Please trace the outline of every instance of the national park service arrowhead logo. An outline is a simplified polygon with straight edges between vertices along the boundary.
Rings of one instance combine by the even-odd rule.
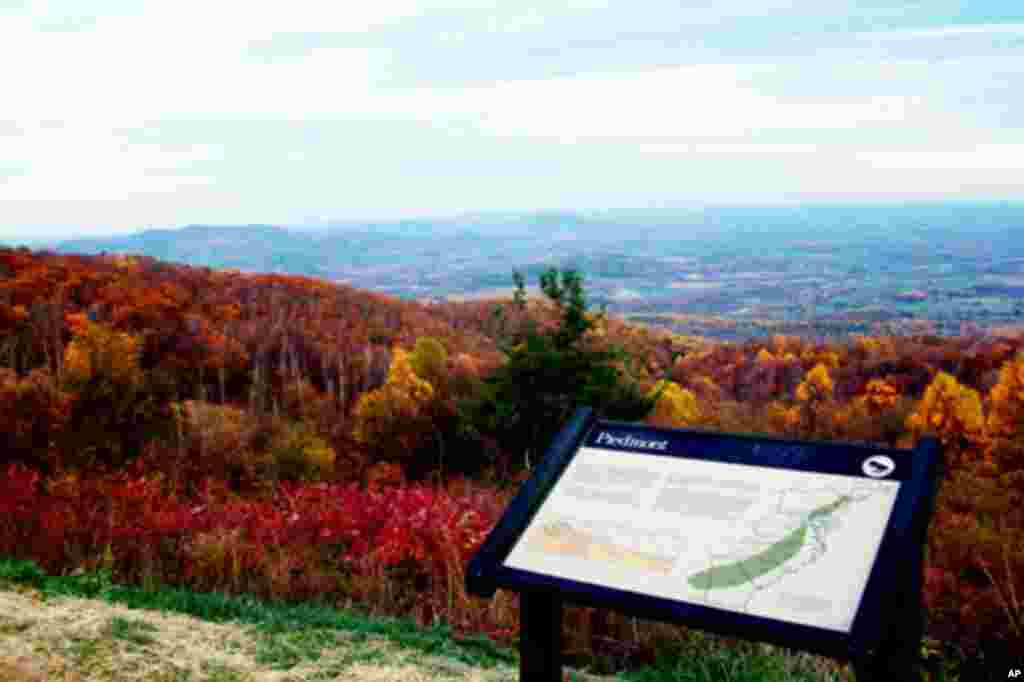
[[[862,467],[863,472],[868,476],[874,478],[882,478],[890,474],[895,468],[895,463],[890,457],[883,455],[873,455],[864,461]]]

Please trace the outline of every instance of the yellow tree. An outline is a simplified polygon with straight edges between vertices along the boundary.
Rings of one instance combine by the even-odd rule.
[[[354,438],[382,458],[405,459],[412,455],[423,443],[423,439],[429,432],[429,424],[425,424],[424,406],[433,398],[434,390],[430,384],[416,375],[413,369],[407,352],[400,348],[395,348],[385,385],[361,395],[354,411]]]
[[[393,398],[408,409],[418,413],[419,408],[431,399],[434,394],[434,390],[428,382],[417,376],[412,366],[409,355],[403,349],[397,348],[394,352],[385,386],[390,392]]]
[[[436,339],[432,337],[421,337],[416,340],[414,349],[410,357],[410,362],[414,372],[420,378],[428,382],[438,393],[445,393],[447,385],[447,365],[448,353],[442,344]]]
[[[831,400],[833,396],[833,383],[827,368],[824,363],[819,363],[806,374],[804,379],[796,389],[796,398],[802,403],[816,402]]]
[[[984,445],[986,440],[985,423],[981,399],[976,390],[961,385],[953,376],[940,371],[926,389],[921,400],[907,419],[906,426],[915,440],[924,434],[933,434],[940,439],[948,454],[948,462],[966,464],[966,454],[973,448]]]
[[[989,393],[987,431],[992,440],[990,446],[990,458],[1003,474],[1008,474],[1019,478],[1024,467],[1024,352],[1013,360],[1005,363],[1000,371],[998,380]]]
[[[700,411],[693,393],[668,380],[660,380],[646,396],[651,399],[661,390],[661,394],[647,419],[648,424],[667,427],[678,427],[695,424],[700,421]]]
[[[1000,371],[998,380],[989,393],[989,413],[987,422],[988,432],[992,437],[1008,439],[1019,438],[1024,434],[1024,352],[1013,360],[1005,363]]]
[[[323,480],[331,475],[337,458],[334,449],[317,432],[311,422],[303,421],[297,422],[282,420],[270,445],[270,450],[273,460],[275,477],[295,480]]]
[[[458,380],[453,382],[449,373],[447,351],[440,341],[433,337],[425,336],[417,339],[410,361],[416,375],[429,383],[433,390],[434,397],[426,408],[428,414],[424,414],[423,425],[429,425],[437,455],[437,474],[443,478],[447,451],[447,442],[458,433],[459,418],[455,401],[449,400],[452,388],[459,388]],[[425,465],[425,461],[418,464]]]
[[[808,435],[816,435],[825,415],[828,406],[832,403],[834,386],[826,364],[820,362],[806,373],[803,381],[797,387],[795,394],[796,398],[800,405],[801,422]]]

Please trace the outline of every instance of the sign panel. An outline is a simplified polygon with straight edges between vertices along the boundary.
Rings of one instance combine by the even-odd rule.
[[[849,633],[901,484],[876,475],[895,469],[891,459],[876,466],[864,455],[857,475],[734,464],[664,453],[670,441],[650,441],[606,431],[598,433],[594,442],[616,438],[622,447],[643,450],[643,454],[592,445],[580,448],[504,561],[505,566],[674,600]]]
[[[580,408],[558,435],[467,567],[468,592],[489,598],[498,587],[518,591],[522,598],[521,679],[560,681],[557,626],[562,602],[616,610],[632,615],[785,646],[852,661],[860,679],[903,679],[920,649],[923,548],[943,460],[938,441],[927,437],[913,450],[663,428],[597,419],[589,408]]]

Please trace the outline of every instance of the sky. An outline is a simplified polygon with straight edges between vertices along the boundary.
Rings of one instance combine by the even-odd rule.
[[[1018,0],[703,0],[575,0],[558,2],[449,0],[322,1],[204,0],[145,2],[140,0],[0,1],[0,239],[44,240],[203,224],[315,225],[322,222],[453,215],[474,212],[967,199],[1024,200],[1024,4]]]

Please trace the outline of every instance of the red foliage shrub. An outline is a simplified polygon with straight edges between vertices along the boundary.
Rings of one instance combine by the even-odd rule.
[[[4,522],[0,526],[0,547],[5,553],[37,560],[47,571],[58,572],[81,566],[94,566],[108,545],[115,559],[113,569],[120,580],[138,582],[157,566],[167,582],[179,581],[200,589],[228,589],[302,598],[314,595],[340,573],[359,574],[415,564],[414,577],[432,589],[448,589],[495,522],[500,509],[483,503],[480,493],[459,498],[423,487],[360,490],[358,485],[281,483],[276,497],[269,502],[224,498],[208,478],[194,500],[164,494],[162,478],[137,476],[140,462],[122,473],[62,473],[42,482],[34,471],[12,464],[0,487]],[[289,587],[282,593],[282,580]]]

